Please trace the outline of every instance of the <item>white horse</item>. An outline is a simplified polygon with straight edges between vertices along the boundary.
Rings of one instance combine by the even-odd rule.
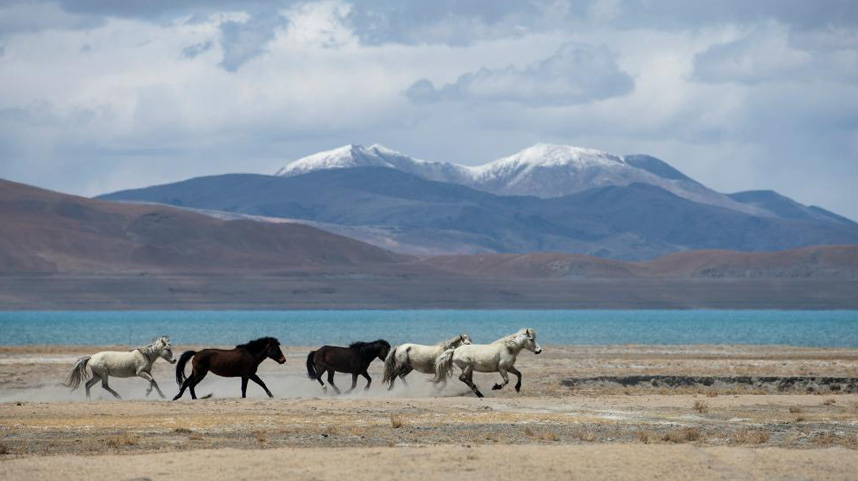
[[[471,344],[444,351],[436,361],[436,375],[434,383],[452,375],[452,369],[453,363],[463,371],[458,378],[470,387],[479,398],[484,396],[473,382],[473,372],[498,372],[503,379],[503,383],[494,385],[492,390],[499,390],[509,383],[508,371],[517,376],[516,391],[520,393],[522,374],[513,366],[518,355],[524,348],[538,354],[543,351],[536,340],[535,330],[531,328],[524,328],[513,334],[497,340],[491,344],[483,345]]]
[[[389,382],[389,390],[393,389],[395,380],[398,376],[407,387],[405,377],[413,370],[423,373],[430,374],[435,374],[435,361],[444,351],[472,343],[468,334],[461,334],[453,338],[443,341],[435,345],[403,344],[398,346],[391,351],[385,360],[383,384]],[[446,377],[440,382],[444,383],[438,389],[443,389],[446,385]]]
[[[150,372],[155,361],[160,357],[173,364],[177,361],[173,356],[169,337],[161,336],[148,345],[128,351],[106,351],[80,358],[74,366],[63,384],[73,390],[77,389],[83,381],[89,379],[85,385],[87,398],[90,398],[90,388],[100,380],[104,389],[114,395],[117,399],[121,399],[120,395],[108,386],[108,375],[122,378],[135,377],[140,377],[150,382],[146,395],[150,394],[153,388],[157,391],[161,398],[165,398]],[[87,370],[88,365],[94,376],[90,380]]]

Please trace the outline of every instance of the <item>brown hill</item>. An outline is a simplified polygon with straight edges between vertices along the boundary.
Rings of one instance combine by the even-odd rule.
[[[671,254],[651,261],[641,262],[628,262],[602,259],[576,254],[552,253],[513,254],[489,254],[435,257],[422,260],[426,265],[462,275],[498,278],[553,279],[574,279],[659,278],[797,278],[858,279],[858,246],[815,246],[806,248],[775,252],[750,253],[730,251],[694,251]]]
[[[303,269],[324,266],[338,267],[382,265],[400,262],[407,258],[363,243],[298,224],[272,224],[243,220],[225,221],[175,208],[157,205],[133,205],[89,199],[45,190],[0,179],[0,272],[92,273],[96,272],[165,271],[268,271],[282,269]]]
[[[816,278],[839,279],[858,279],[858,246],[813,246],[804,248],[773,252],[764,252],[752,253],[729,251],[695,251],[672,254],[644,263],[651,274],[676,277],[744,278]]]

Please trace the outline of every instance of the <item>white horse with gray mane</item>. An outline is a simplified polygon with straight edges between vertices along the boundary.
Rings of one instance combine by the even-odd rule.
[[[487,345],[463,345],[457,348],[444,351],[436,360],[436,376],[433,382],[438,382],[452,375],[452,368],[454,364],[462,370],[459,379],[470,387],[479,398],[484,396],[473,382],[473,372],[498,372],[503,379],[503,383],[494,385],[492,390],[499,390],[509,383],[508,372],[517,375],[516,392],[520,392],[522,375],[514,366],[518,354],[525,348],[539,355],[543,351],[536,340],[535,330],[531,328],[524,328],[513,334],[497,340]]]
[[[468,334],[461,334],[453,338],[438,343],[434,345],[424,345],[407,343],[398,346],[391,351],[385,360],[383,383],[389,383],[389,390],[393,389],[395,380],[398,376],[407,387],[405,377],[413,370],[427,374],[435,374],[435,360],[446,350],[456,348],[462,345],[468,345],[472,343]],[[446,386],[446,377],[441,380],[440,390]],[[436,387],[439,382],[435,381]]]
[[[173,355],[169,337],[161,336],[148,345],[128,351],[105,351],[80,358],[74,366],[63,384],[73,390],[77,389],[83,381],[88,380],[85,385],[87,398],[90,398],[90,388],[101,379],[102,388],[114,395],[117,399],[121,399],[120,395],[108,386],[108,376],[124,378],[133,377],[140,377],[150,382],[146,393],[147,397],[151,392],[153,388],[157,391],[161,398],[165,398],[150,372],[155,361],[160,357],[173,364],[176,360]],[[89,379],[88,367],[92,372],[92,379]]]

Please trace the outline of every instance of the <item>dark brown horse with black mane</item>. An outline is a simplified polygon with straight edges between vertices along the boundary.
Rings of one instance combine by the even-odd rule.
[[[248,380],[252,380],[263,388],[269,397],[274,397],[265,384],[256,374],[259,364],[267,358],[271,358],[280,364],[285,363],[286,359],[280,348],[280,342],[274,337],[264,337],[237,346],[232,350],[206,349],[198,352],[192,351],[187,351],[182,354],[177,364],[176,371],[176,381],[181,387],[180,391],[172,400],[181,398],[186,389],[190,390],[192,399],[197,399],[194,388],[206,375],[210,371],[217,375],[225,377],[241,377],[242,381],[241,388],[242,398],[246,397]],[[189,377],[185,377],[184,369],[187,362],[193,356],[193,370]]]
[[[369,389],[372,380],[367,371],[368,367],[373,360],[377,358],[383,362],[389,353],[391,346],[387,341],[380,339],[372,342],[355,342],[348,347],[330,346],[324,346],[315,351],[309,353],[306,364],[309,378],[317,380],[326,391],[327,388],[321,379],[322,375],[327,371],[328,382],[339,395],[340,391],[334,383],[334,372],[352,373],[352,386],[347,392],[354,391],[359,374],[368,380],[365,389]]]

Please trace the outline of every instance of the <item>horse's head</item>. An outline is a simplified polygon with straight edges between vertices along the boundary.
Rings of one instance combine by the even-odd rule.
[[[464,333],[460,335],[461,341],[461,345],[468,345],[473,344],[469,335]]]
[[[280,343],[277,339],[271,338],[268,343],[266,350],[266,356],[280,364],[283,364],[287,361],[280,347]]]
[[[542,350],[537,341],[535,331],[533,328],[525,328],[520,331],[524,341],[523,347],[528,350],[532,351],[535,354],[540,354]]]
[[[378,347],[378,351],[377,358],[384,362],[389,353],[391,349],[390,343],[385,340],[381,339],[374,342]]]
[[[159,356],[166,361],[172,364],[177,362],[173,354],[171,345],[169,337],[163,336],[156,341],[161,345],[161,349],[159,353]]]

